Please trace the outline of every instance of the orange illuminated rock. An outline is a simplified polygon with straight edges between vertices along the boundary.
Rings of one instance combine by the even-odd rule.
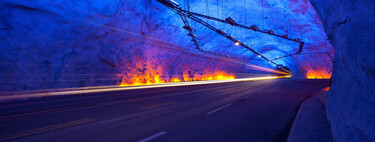
[[[183,80],[181,80],[178,78],[173,78],[169,80],[168,79],[164,79],[159,75],[162,71],[161,67],[156,69],[150,68],[147,69],[147,70],[140,72],[135,69],[127,74],[126,78],[122,79],[122,81],[119,86],[129,86],[148,85],[161,83],[170,82],[193,81],[210,80],[222,80],[235,79],[235,76],[225,72],[226,71],[217,71],[212,74],[206,73],[202,75],[196,74],[192,74],[189,70],[188,72],[184,72],[182,76]]]
[[[329,79],[331,76],[332,75],[328,72],[324,70],[308,70],[306,74],[306,78],[309,79]]]

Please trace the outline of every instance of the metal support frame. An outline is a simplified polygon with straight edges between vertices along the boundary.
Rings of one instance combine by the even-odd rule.
[[[305,43],[302,41],[294,39],[287,37],[282,36],[284,35],[273,34],[269,34],[268,31],[264,30],[256,30],[250,27],[236,23],[237,24],[231,24],[228,22],[222,19],[217,18],[201,14],[188,11],[182,10],[183,11],[186,13],[190,13],[189,14],[204,18],[216,21],[238,27],[254,31],[254,32],[258,32],[271,35],[272,36],[274,36],[285,39],[291,41],[300,43],[299,44],[299,49],[297,53],[295,54],[298,54],[302,52],[303,47]]]
[[[200,45],[199,47],[199,43],[197,39],[197,38],[192,30],[186,30],[190,33],[188,35],[192,38],[192,42],[193,40],[195,47],[196,45],[196,49],[201,50]],[[183,15],[179,14],[182,20],[185,25],[185,26],[190,27],[189,22],[188,24],[187,18]]]
[[[244,43],[243,43],[239,40],[235,39],[232,35],[229,35],[222,31],[209,24],[196,16],[217,21],[224,23],[229,24],[227,21],[220,19],[200,14],[184,10],[177,4],[174,1],[172,4],[171,0],[156,0],[167,7],[176,13],[180,15],[181,18],[185,25],[190,27],[188,22],[186,18],[190,18],[190,19],[195,21],[215,32],[236,43],[241,46],[245,48],[262,58],[270,63],[274,64],[275,66],[279,66],[274,62],[266,57],[262,55],[254,49]],[[298,52],[298,54],[301,52],[304,44],[304,42],[296,41],[290,38],[285,38],[279,35],[273,34],[275,36],[300,43],[300,48]],[[197,49],[202,51],[202,50],[199,46],[198,42],[195,36],[191,36],[193,41],[197,47],[196,46]],[[232,26],[237,26],[243,28],[253,30],[253,29],[244,25],[236,24]],[[268,34],[267,31],[255,30],[254,30],[259,32]],[[188,30],[190,35],[194,35],[193,31]],[[280,68],[289,73],[291,72],[283,68]]]
[[[330,56],[329,52],[325,51],[327,52],[319,52],[305,53],[299,53],[304,55],[309,54],[325,54],[332,60],[334,59]],[[283,56],[276,58],[272,59],[273,61],[285,58],[297,55],[300,55],[298,54],[290,54],[288,55]]]

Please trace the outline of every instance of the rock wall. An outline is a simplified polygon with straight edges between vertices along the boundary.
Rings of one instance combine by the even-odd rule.
[[[375,62],[375,1],[371,0],[354,0],[350,1],[334,0],[327,1],[315,0],[310,0],[323,23],[325,31],[335,51],[333,70],[333,83],[328,95],[327,106],[327,112],[328,118],[331,124],[334,140],[339,142],[370,141],[375,141]]]
[[[256,65],[268,68],[275,68],[272,64],[258,59],[258,57],[242,47],[236,46],[231,42],[197,23],[189,21],[199,37],[201,45],[204,50],[233,58],[229,61],[225,58],[205,54],[195,49],[190,37],[186,36],[187,32],[182,28],[183,24],[179,16],[154,0],[95,0],[75,1],[53,0],[35,0],[31,1],[19,0],[1,0],[0,5],[0,54],[0,91],[28,90],[103,85],[115,85],[131,70],[142,73],[155,71],[163,77],[180,76],[188,70],[199,74],[221,70],[234,73],[248,73],[247,64]],[[255,24],[261,29],[270,29],[279,34],[286,34],[294,38],[300,38],[306,42],[303,54],[284,58],[274,61],[290,68],[294,77],[304,77],[308,70],[325,70],[330,73],[331,64],[329,56],[315,52],[327,52],[332,55],[333,51],[328,42],[319,18],[310,4],[307,0],[247,0],[235,2],[231,1],[208,1],[207,5],[204,0],[190,0],[190,7],[192,11],[220,18],[231,17],[240,23],[247,25]],[[295,53],[298,49],[298,44],[270,36],[214,22],[209,22],[213,25],[228,32],[255,49],[270,59],[276,58]],[[188,7],[186,1],[176,0],[184,8]]]
[[[33,90],[90,86],[115,85],[121,83],[122,78],[127,77],[127,73],[134,71],[144,74],[152,72],[164,77],[167,81],[173,75],[182,77],[182,72],[189,72],[201,74],[207,72],[212,73],[218,70],[229,72],[242,72],[246,64],[233,62],[227,62],[221,58],[208,55],[202,55],[194,50],[185,47],[190,42],[183,42],[182,37],[186,37],[182,30],[173,25],[169,24],[170,21],[164,19],[162,14],[153,14],[162,12],[148,0],[138,1],[119,0],[87,1],[82,2],[39,0],[34,1],[12,0],[5,0],[0,2],[0,6],[2,10],[0,17],[0,51],[2,55],[0,59],[0,88],[1,92],[14,91]]]

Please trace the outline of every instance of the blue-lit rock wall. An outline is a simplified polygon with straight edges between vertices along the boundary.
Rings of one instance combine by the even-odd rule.
[[[1,10],[0,17],[0,69],[2,91],[25,90],[89,86],[106,85],[114,85],[119,83],[124,74],[134,69],[144,73],[150,70],[157,70],[164,78],[181,77],[184,72],[190,71],[201,74],[218,70],[222,70],[232,73],[241,73],[248,72],[247,64],[253,64],[269,68],[275,67],[267,62],[261,61],[248,50],[238,46],[195,22],[189,21],[199,37],[200,44],[204,50],[234,58],[228,63],[228,59],[203,53],[195,49],[186,31],[182,29],[183,23],[177,15],[154,0],[99,0],[72,1],[56,0],[35,0],[31,1],[19,0],[1,0],[0,5]],[[256,24],[261,29],[271,29],[280,34],[286,34],[294,38],[301,38],[306,44],[302,55],[293,56],[276,60],[276,63],[285,65],[291,69],[294,77],[304,77],[307,70],[322,69],[330,71],[331,65],[330,60],[326,54],[309,54],[317,52],[328,52],[333,56],[333,50],[328,43],[320,21],[314,10],[307,0],[280,0],[276,1],[272,0],[219,1],[190,0],[190,6],[192,11],[220,18],[231,17],[240,23],[248,25]],[[254,48],[265,56],[271,59],[286,55],[296,53],[299,44],[270,36],[214,22],[208,22],[213,25],[228,32]],[[187,7],[187,3],[183,1],[178,1],[182,7]]]
[[[373,34],[375,31],[375,1],[371,0],[351,1],[334,0],[330,1],[310,0],[323,22],[325,31],[330,38],[331,43],[335,50],[333,70],[333,84],[328,94],[327,105],[327,115],[330,122],[335,141],[344,142],[375,141],[375,97],[375,35]]]

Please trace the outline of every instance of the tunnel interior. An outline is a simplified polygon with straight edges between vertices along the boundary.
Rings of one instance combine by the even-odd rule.
[[[126,0],[114,0],[74,2],[64,1],[36,0],[38,1],[5,0],[1,2],[2,13],[0,22],[1,28],[1,53],[7,53],[0,57],[2,62],[1,71],[4,78],[2,83],[4,91],[42,89],[101,85],[130,84],[139,81],[143,82],[156,83],[184,80],[189,73],[203,79],[218,74],[258,74],[264,72],[253,68],[258,67],[274,70],[276,66],[262,59],[255,54],[196,22],[188,19],[190,26],[194,29],[199,41],[200,46],[204,52],[196,49],[179,15],[175,13],[157,1],[147,0],[134,1]],[[320,20],[314,9],[308,1],[281,0],[275,1],[264,0],[231,2],[227,1],[208,1],[198,0],[182,1],[176,1],[182,9],[222,19],[230,17],[238,23],[245,25],[255,25],[262,30],[271,30],[277,34],[301,39],[305,44],[301,53],[297,54],[299,45],[295,42],[266,34],[253,31],[210,20],[204,20],[209,24],[228,33],[279,65],[289,68],[294,78],[329,78],[332,71],[332,65],[333,49],[328,42]]]
[[[236,1],[214,0],[176,0],[172,2],[183,10],[227,21],[227,23],[203,18],[204,22],[219,30],[215,31],[188,17],[189,28],[178,14],[157,0],[95,0],[75,1],[53,0],[0,0],[0,7],[0,81],[0,95],[11,95],[18,91],[25,92],[35,90],[61,89],[79,87],[106,86],[111,85],[120,86],[144,85],[173,82],[232,79],[253,76],[290,76],[294,79],[328,79],[332,76],[332,85],[328,92],[327,103],[327,117],[331,125],[333,138],[337,141],[375,141],[374,133],[375,87],[374,47],[375,5],[373,0],[353,1],[333,0],[329,1],[309,0],[244,0]],[[294,41],[285,38],[296,39],[304,43],[303,47]],[[234,36],[235,42],[222,34]],[[267,33],[257,32],[252,26]],[[240,28],[237,24],[250,28]]]

